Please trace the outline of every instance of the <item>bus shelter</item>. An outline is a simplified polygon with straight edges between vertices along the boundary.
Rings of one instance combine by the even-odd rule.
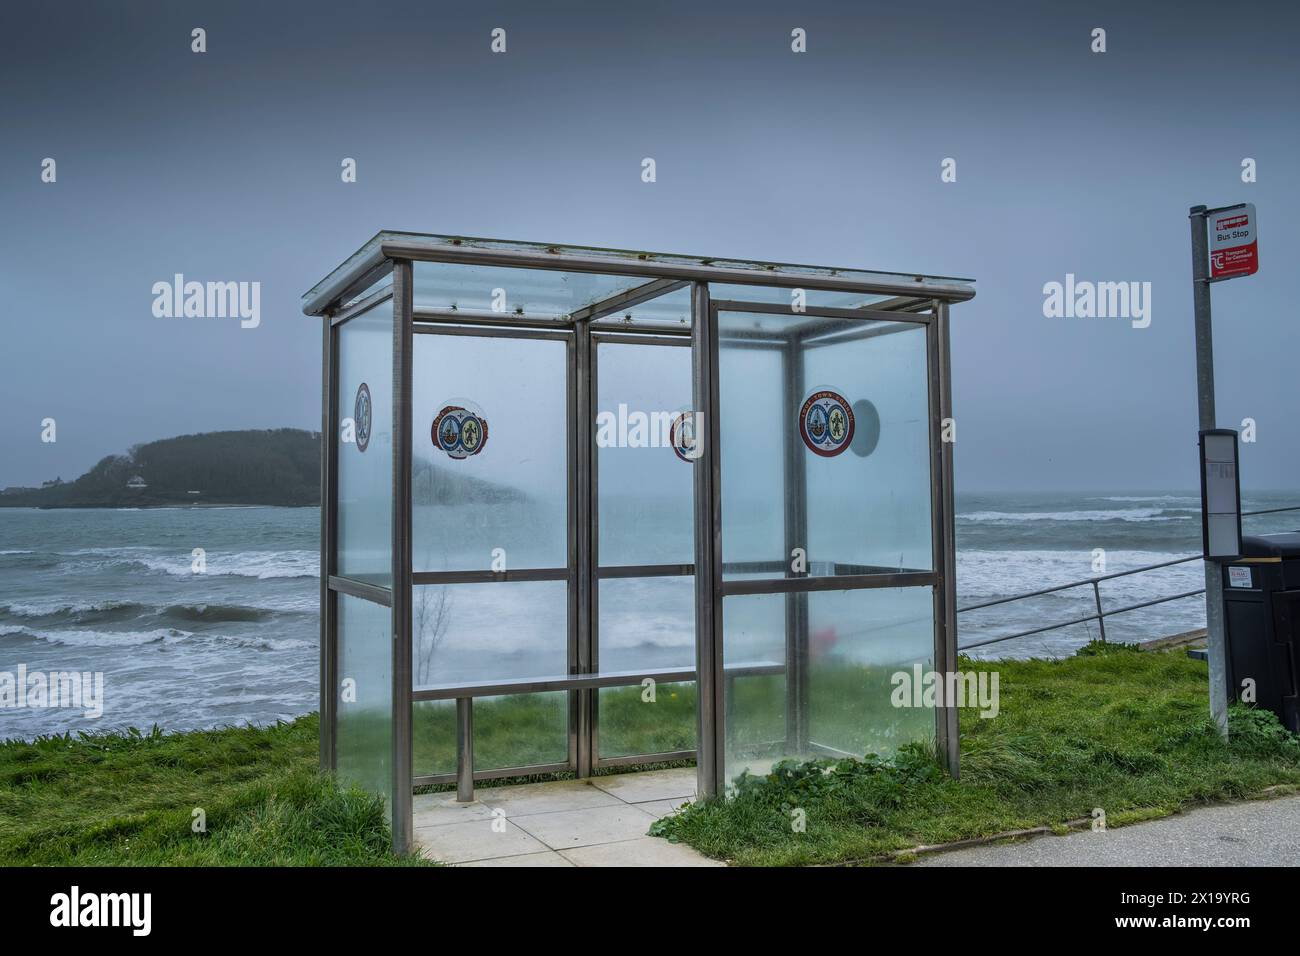
[[[304,313],[323,319],[320,764],[385,799],[397,851],[411,849],[413,788],[452,783],[464,801],[484,779],[695,760],[701,797],[723,797],[743,774],[763,774],[780,760],[889,754],[906,743],[928,740],[956,773],[957,712],[896,691],[925,671],[952,671],[956,656],[948,306],[974,297],[971,280],[824,267],[382,231],[304,296]]]

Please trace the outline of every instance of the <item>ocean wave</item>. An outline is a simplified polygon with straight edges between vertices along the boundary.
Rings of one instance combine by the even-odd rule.
[[[1192,502],[1197,504],[1199,510],[1199,496],[1165,494],[1161,495],[1108,496],[1093,497],[1086,500],[1118,502]]]
[[[192,636],[191,632],[170,628],[159,628],[145,631],[41,630],[23,626],[0,626],[0,636],[20,634],[29,638],[51,644],[82,647],[113,647],[136,646],[159,642],[174,643]]]
[[[212,623],[257,622],[269,620],[280,614],[304,613],[316,609],[314,595],[309,607],[304,606],[304,601],[295,602],[295,606],[278,607],[200,602],[157,605],[128,601],[70,602],[57,599],[0,604],[0,614],[32,621],[48,623],[66,622],[85,624],[152,618],[168,619],[192,623]]]
[[[1080,522],[1102,522],[1109,521],[1150,522],[1184,521],[1199,513],[1199,508],[1148,508],[1081,510],[1053,512],[1024,512],[978,511],[956,515],[958,521],[1001,523],[1015,523],[1035,521]],[[1170,512],[1187,512],[1183,514],[1170,514]]]
[[[956,556],[958,606],[1087,580],[1091,577],[1187,558],[1187,553],[1141,550],[1106,549],[1104,570],[1093,570],[1093,552],[1086,550],[1039,550],[962,550]],[[1198,586],[1203,579],[1202,565],[1195,560],[1106,581],[1100,586],[1107,603],[1117,598],[1135,601],[1162,596]],[[1034,600],[1074,600],[1082,596],[1092,600],[1091,590],[1085,583],[1074,590],[1043,596]]]
[[[289,578],[316,578],[319,573],[319,552],[306,550],[284,550],[280,551],[247,551],[228,553],[209,551],[205,556],[205,569],[201,574],[212,577],[231,576],[260,579]],[[59,553],[60,557],[73,558],[72,569],[85,565],[98,569],[113,567],[132,567],[179,577],[198,577],[193,568],[194,559],[189,552],[161,552],[155,548],[124,547],[81,549]]]
[[[255,622],[268,620],[276,616],[277,612],[271,609],[245,605],[209,604],[179,604],[169,605],[161,609],[160,616],[191,622]]]
[[[58,598],[43,601],[19,602],[0,604],[0,612],[13,617],[33,619],[64,617],[76,617],[106,613],[136,613],[146,606],[133,602],[108,600],[99,602],[69,602]]]

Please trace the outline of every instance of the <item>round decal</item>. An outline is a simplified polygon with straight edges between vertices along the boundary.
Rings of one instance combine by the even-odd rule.
[[[450,400],[435,417],[431,429],[431,438],[434,444],[454,460],[462,460],[480,452],[488,441],[488,424],[481,409],[473,403],[462,400]]]
[[[855,429],[855,416],[850,404],[839,392],[820,387],[811,392],[801,407],[798,418],[801,437],[811,451],[825,457],[834,457],[844,452],[852,441]]]
[[[696,432],[694,412],[689,409],[678,414],[674,419],[670,428],[670,443],[673,451],[680,460],[690,463],[697,459],[700,453]]]
[[[354,416],[355,442],[359,452],[366,452],[371,435],[372,423],[372,401],[370,391],[367,384],[363,382],[357,390],[354,406]]]

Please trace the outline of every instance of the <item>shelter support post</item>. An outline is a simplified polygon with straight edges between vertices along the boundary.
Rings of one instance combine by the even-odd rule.
[[[457,802],[472,802],[474,798],[473,766],[474,762],[473,731],[473,699],[469,697],[456,698],[457,770]]]
[[[785,577],[797,576],[793,565],[796,549],[801,549],[807,561],[807,528],[808,522],[806,460],[797,422],[800,403],[805,392],[804,373],[805,356],[802,338],[791,336],[789,343],[782,348],[784,501]],[[786,678],[786,731],[788,752],[803,754],[809,751],[809,693],[808,596],[806,592],[789,592],[785,594]]]
[[[937,300],[933,304],[934,321],[928,327],[929,378],[932,460],[931,470],[933,563],[939,579],[934,589],[934,670],[941,675],[951,672],[957,667],[957,644],[953,464],[953,447],[955,443],[955,425],[952,416],[950,345],[948,303]],[[959,777],[960,747],[958,712],[952,701],[945,700],[935,709],[936,731],[936,752],[952,777]]]
[[[721,573],[720,476],[718,434],[717,336],[706,282],[693,282],[692,287],[692,361],[693,403],[699,455],[694,461],[696,648],[698,716],[697,751],[697,792],[704,800],[722,793],[725,722],[723,703],[721,628]]]
[[[412,393],[413,311],[412,266],[409,261],[397,261],[393,271],[393,397],[392,420],[392,628],[392,719],[391,800],[393,849],[398,855],[410,852],[412,845],[413,776],[412,729],[412,617],[413,585],[411,517],[412,499]]]

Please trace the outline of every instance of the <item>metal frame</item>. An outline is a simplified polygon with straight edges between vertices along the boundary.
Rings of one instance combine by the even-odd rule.
[[[412,326],[412,267],[410,261],[398,261],[393,269],[393,414],[392,533],[392,774],[392,839],[396,852],[409,853],[412,843],[412,769],[413,763],[412,714],[412,498],[411,494],[412,452],[413,335]]]
[[[810,705],[809,676],[806,669],[808,592],[901,587],[931,587],[934,601],[934,670],[950,672],[956,665],[955,544],[953,531],[952,443],[943,441],[943,423],[952,416],[946,302],[933,299],[930,314],[810,307],[794,313],[789,306],[733,300],[709,301],[707,329],[701,336],[713,354],[708,398],[716,409],[720,393],[716,370],[720,339],[717,316],[724,312],[806,316],[810,321],[758,343],[748,338],[728,344],[781,350],[784,405],[790,417],[803,389],[800,350],[907,330],[925,329],[926,338],[927,400],[930,415],[932,570],[883,572],[871,569],[825,575],[796,575],[783,565],[780,577],[726,581],[722,571],[731,569],[722,552],[719,501],[710,503],[714,524],[714,591],[710,620],[715,675],[724,656],[723,598],[735,595],[786,594],[787,684],[787,746],[798,752],[828,749],[810,739],[806,717]],[[796,546],[806,546],[806,460],[792,437],[792,419],[787,419],[785,431],[785,540],[787,555]],[[958,711],[948,701],[935,708],[935,748],[954,777],[959,769]],[[715,705],[715,753],[709,775],[716,793],[723,785],[725,749],[726,691]],[[714,455],[709,495],[721,496],[720,455]],[[713,415],[709,445],[719,449],[721,425]],[[844,324],[825,331],[825,319],[839,319]],[[697,622],[697,642],[704,624]],[[703,770],[700,791],[705,793]]]
[[[392,607],[393,624],[393,841],[398,852],[410,851],[412,786],[456,781],[462,797],[472,792],[473,780],[571,769],[584,776],[599,767],[696,757],[701,796],[723,792],[726,714],[723,690],[734,674],[723,667],[722,601],[734,594],[785,593],[787,603],[788,663],[754,665],[791,671],[787,689],[796,714],[807,713],[807,676],[799,662],[807,642],[807,593],[818,590],[928,585],[935,593],[935,669],[952,667],[957,653],[953,575],[951,443],[941,442],[942,422],[951,417],[947,306],[975,295],[963,281],[840,273],[836,270],[757,263],[718,266],[711,260],[659,260],[647,253],[631,258],[566,252],[430,243],[391,238],[351,259],[313,292],[303,311],[325,316],[322,352],[321,695],[321,765],[336,767],[337,594],[344,594]],[[710,298],[709,282],[893,296],[866,309],[808,308],[802,312],[817,324],[794,327],[790,334],[726,345],[783,349],[785,397],[801,390],[791,348],[813,348],[920,326],[926,328],[932,446],[931,470],[933,570],[903,571],[837,566],[828,575],[796,576],[787,572],[769,580],[723,580],[717,313],[730,310],[792,315],[788,306]],[[569,516],[567,566],[496,573],[475,571],[415,572],[411,563],[412,350],[415,333],[565,341],[566,351]],[[568,763],[472,771],[473,687],[415,690],[411,679],[413,586],[430,584],[485,583],[565,579],[569,594],[568,675],[529,682],[485,683],[476,689],[515,693],[563,690],[570,694]],[[601,567],[598,558],[597,474],[594,441],[597,346],[605,342],[691,347],[693,401],[704,445],[694,471],[695,552],[694,563]],[[698,683],[698,751],[599,758],[596,691],[646,675],[599,673],[596,586],[601,579],[694,574],[696,581],[696,667],[658,674]],[[339,326],[393,296],[393,590],[339,576],[337,571],[338,379]],[[413,308],[413,270],[415,261],[641,276],[648,281],[563,317]],[[436,699],[457,699],[458,770],[455,774],[412,775],[412,703]],[[691,327],[611,320],[618,312],[689,286],[691,293]],[[952,772],[956,767],[956,711],[936,710],[936,738]],[[804,536],[795,509],[787,510],[785,537],[791,547]],[[798,489],[802,470],[789,448],[783,465],[789,486]],[[797,742],[807,738],[806,723],[796,716],[786,731]],[[355,299],[391,269],[392,285]]]
[[[588,437],[587,480],[590,506],[587,517],[590,523],[590,572],[593,582],[590,592],[589,624],[587,631],[587,673],[598,673],[600,642],[599,581],[645,577],[694,576],[694,564],[673,564],[602,566],[599,555],[599,456],[595,440],[595,422],[599,375],[599,346],[603,344],[690,348],[690,341],[673,334],[640,333],[631,335],[589,332],[590,323],[582,323],[578,332],[590,341],[590,365],[588,373],[589,407],[585,433]],[[599,745],[599,687],[622,684],[592,684],[586,691],[587,723],[583,731],[589,747],[588,763],[585,768],[579,765],[577,776],[582,777],[597,769],[614,766],[692,758],[695,750],[601,757]],[[637,293],[655,286],[658,291],[638,296],[635,301],[640,302],[681,289],[687,283],[658,280],[632,291]],[[675,676],[667,673],[653,677],[659,683],[695,681],[694,670]]]

